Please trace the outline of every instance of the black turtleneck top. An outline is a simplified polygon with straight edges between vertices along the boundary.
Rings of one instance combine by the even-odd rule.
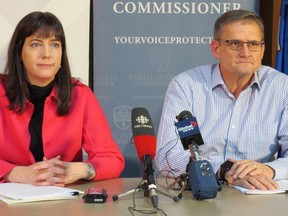
[[[44,156],[43,146],[42,135],[42,128],[43,118],[44,104],[47,96],[51,93],[54,84],[53,80],[51,83],[44,87],[35,86],[28,83],[29,93],[29,101],[34,104],[34,110],[28,126],[31,139],[29,148],[33,155],[36,161],[42,161]]]

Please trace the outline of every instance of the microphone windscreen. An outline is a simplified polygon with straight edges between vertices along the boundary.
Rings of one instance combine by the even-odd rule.
[[[149,113],[146,108],[140,107],[136,107],[138,108],[133,108],[131,114],[131,119],[132,131],[134,139],[135,146],[139,159],[139,160],[143,161],[143,157],[146,155],[150,155],[152,159],[155,157],[156,153],[156,139],[153,125],[152,120]]]
[[[147,155],[151,156],[151,157],[153,160],[156,154],[156,137],[154,136],[146,135],[142,135],[140,136],[135,136],[134,139],[135,146],[139,160],[143,161],[144,156]]]

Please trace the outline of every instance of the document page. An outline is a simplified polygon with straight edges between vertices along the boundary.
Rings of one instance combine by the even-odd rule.
[[[256,195],[267,194],[275,194],[284,193],[288,193],[288,180],[278,180],[280,181],[275,181],[278,183],[279,187],[279,189],[273,190],[251,190],[238,186],[232,186],[235,188],[245,194],[252,194]]]
[[[85,192],[65,187],[49,186],[34,186],[29,184],[17,183],[3,183],[1,184],[0,185],[0,199],[8,204],[16,203],[31,202],[49,200],[68,199],[72,199],[76,197],[79,195],[84,193]]]

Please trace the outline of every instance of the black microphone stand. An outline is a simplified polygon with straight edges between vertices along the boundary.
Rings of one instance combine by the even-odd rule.
[[[143,189],[144,191],[144,197],[150,197],[152,203],[155,208],[158,208],[158,197],[156,191],[172,199],[176,202],[180,201],[179,200],[179,198],[177,196],[173,197],[159,190],[157,190],[156,185],[153,174],[154,170],[152,164],[152,160],[151,156],[147,155],[145,155],[144,158],[144,167],[143,184],[139,185],[134,189],[123,193],[118,195],[115,195],[112,197],[113,201],[119,200],[117,199],[120,198],[140,190]]]
[[[191,157],[190,160],[186,166],[186,172],[181,174],[176,179],[175,177],[175,181],[171,183],[171,184],[166,187],[166,189],[169,189],[175,186],[175,184],[178,184],[180,187],[180,191],[177,196],[180,200],[182,197],[182,195],[185,189],[186,190],[191,189],[188,183],[189,181],[189,174],[188,172],[189,168],[189,164],[191,160]]]
[[[156,209],[158,206],[158,197],[156,191],[157,190],[155,181],[153,173],[154,173],[154,171],[152,163],[152,159],[150,155],[145,155],[144,158],[144,180],[147,180],[146,181],[149,189],[144,191],[144,195],[145,197],[149,197],[150,196],[152,204]],[[145,181],[144,182],[145,185]]]

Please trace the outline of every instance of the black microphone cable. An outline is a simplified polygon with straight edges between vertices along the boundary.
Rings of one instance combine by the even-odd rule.
[[[163,209],[159,208],[160,207],[155,208],[155,210],[138,209],[136,207],[135,195],[137,191],[140,191],[138,190],[139,188],[141,192],[141,186],[143,185],[144,179],[141,179],[141,180],[138,184],[133,193],[132,199],[133,201],[133,206],[128,207],[128,211],[134,216],[136,215],[132,212],[136,212],[144,214],[157,214],[159,210],[164,216],[168,216]],[[141,163],[142,167],[143,169],[143,166]],[[144,189],[145,191],[145,188]]]
[[[170,185],[169,184],[167,179],[171,179],[172,178],[168,176],[171,175],[172,175],[174,180],[176,180],[177,177],[175,175],[175,171],[176,173],[180,171],[178,168],[173,168],[170,163],[168,159],[168,155],[173,148],[178,144],[179,139],[179,135],[176,127],[175,126],[175,131],[174,131],[177,138],[175,143],[166,151],[165,155],[165,159],[168,166],[170,170],[159,170],[158,174],[157,175],[157,176],[161,174],[163,172],[167,172],[166,177],[166,186]],[[172,187],[173,190],[181,190],[182,188],[182,187],[180,184],[179,187],[175,188],[177,187]],[[166,188],[165,186],[161,185],[162,187]]]
[[[148,189],[143,187],[142,187],[144,183],[144,179],[142,178],[140,182],[139,182],[137,186],[134,190],[132,198],[133,202],[133,206],[128,207],[128,211],[134,216],[135,216],[133,212],[138,212],[144,214],[157,214],[158,210],[159,211],[165,216],[167,216],[167,215],[163,209],[162,209],[158,207],[154,209],[156,210],[151,210],[137,209],[136,206],[135,196],[136,192],[141,191],[141,189],[146,190]],[[142,174],[144,171],[144,166],[142,162],[140,160],[139,162],[140,166],[142,170]],[[130,140],[130,143],[133,144],[134,144],[133,139],[133,135]],[[157,176],[156,178],[156,185],[157,183]],[[158,191],[157,188],[156,191]]]
[[[175,134],[177,135],[177,139],[175,144],[166,151],[165,156],[166,157],[164,157],[168,166],[170,170],[159,170],[158,174],[161,174],[163,172],[167,172],[166,177],[170,177],[169,176],[170,173],[174,178],[175,176],[174,172],[179,172],[179,169],[177,168],[173,168],[170,164],[169,160],[168,159],[168,155],[173,148],[177,145],[178,141],[178,137],[179,135],[177,134],[177,130],[175,127]]]

